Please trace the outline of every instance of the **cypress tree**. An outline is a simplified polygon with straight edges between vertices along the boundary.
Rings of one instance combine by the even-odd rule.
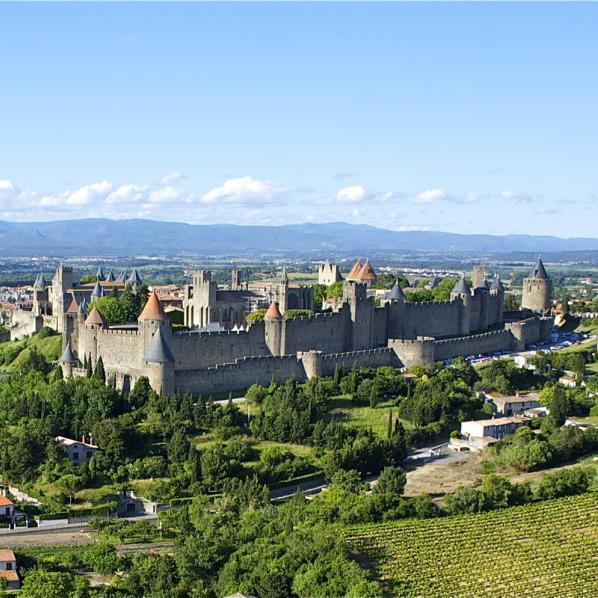
[[[91,359],[91,357],[90,356],[87,360],[86,369],[86,376],[87,378],[91,378],[93,373]]]
[[[100,356],[97,361],[95,371],[94,369],[93,376],[94,378],[99,380],[105,383],[106,379],[104,366],[102,357]]]
[[[343,370],[340,364],[337,364],[335,368],[334,375],[334,383],[336,387],[339,387],[341,381],[343,376]]]
[[[388,423],[387,434],[387,438],[390,439],[393,433],[393,416],[392,409],[390,409],[389,412]]]

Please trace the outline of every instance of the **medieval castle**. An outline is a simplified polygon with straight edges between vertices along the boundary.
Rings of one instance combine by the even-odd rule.
[[[553,322],[551,315],[551,283],[539,258],[533,271],[523,284],[522,310],[512,313],[503,311],[505,289],[497,276],[489,286],[481,270],[475,270],[471,289],[463,276],[454,287],[449,301],[408,303],[398,283],[386,294],[377,308],[367,285],[376,278],[369,262],[356,264],[343,281],[343,295],[333,311],[308,316],[285,319],[284,314],[287,309],[311,307],[313,301],[310,287],[291,287],[284,272],[279,282],[259,291],[251,291],[241,282],[237,271],[233,271],[230,291],[218,289],[207,271],[195,271],[191,285],[185,287],[183,305],[186,330],[174,330],[156,293],[151,293],[137,323],[111,327],[93,304],[89,313],[86,306],[110,284],[123,286],[126,280],[101,281],[82,286],[72,269],[60,265],[50,285],[37,279],[31,318],[41,318],[63,333],[63,354],[60,360],[65,376],[84,374],[84,364],[102,359],[109,384],[128,389],[140,376],[147,376],[154,390],[165,393],[217,394],[244,389],[254,383],[268,384],[274,378],[280,381],[292,378],[299,380],[333,373],[337,364],[348,370],[354,365],[368,367],[426,365],[456,356],[524,349],[529,344],[549,339]],[[264,300],[271,300],[264,319],[246,325],[246,315]],[[337,266],[324,264],[318,273],[330,284],[341,279]],[[137,288],[142,282],[134,271],[126,282]]]

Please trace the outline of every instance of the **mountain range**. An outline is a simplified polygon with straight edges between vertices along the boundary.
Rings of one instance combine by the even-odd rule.
[[[342,223],[304,224],[277,226],[264,226],[220,224],[198,225],[137,219],[125,220],[84,219],[46,222],[12,222],[0,221],[0,256],[24,256],[165,255],[193,254],[198,256],[285,255],[324,256],[338,254],[429,252],[470,252],[483,253],[589,251],[598,250],[598,238],[560,238],[555,236],[463,234],[429,231],[394,231],[371,226]]]

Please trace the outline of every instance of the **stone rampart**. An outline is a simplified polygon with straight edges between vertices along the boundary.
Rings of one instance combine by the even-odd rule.
[[[457,338],[440,340],[434,342],[434,354],[435,360],[443,360],[459,356],[464,356],[491,353],[510,350],[516,348],[514,338],[510,331],[506,330],[499,330],[490,332]]]
[[[13,311],[11,316],[10,339],[15,340],[28,336],[37,332],[43,327],[43,316],[39,315],[34,315],[32,311],[18,309]]]

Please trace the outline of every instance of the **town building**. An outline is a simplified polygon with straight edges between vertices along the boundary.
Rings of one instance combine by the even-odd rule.
[[[57,436],[55,440],[66,449],[69,458],[74,466],[88,464],[98,450],[98,446],[92,443],[90,438],[90,442],[86,442],[84,435],[80,441],[75,440],[61,436]]]
[[[16,511],[14,503],[7,497],[3,495],[0,495],[0,522],[5,523],[12,525],[15,523]]]
[[[527,395],[507,396],[491,396],[490,399],[494,405],[498,414],[505,416],[517,415],[529,409],[539,408],[540,404],[538,396],[531,393]]]
[[[6,589],[11,590],[20,589],[20,579],[17,570],[17,563],[15,555],[11,549],[0,549],[0,577],[4,579],[6,583]]]

